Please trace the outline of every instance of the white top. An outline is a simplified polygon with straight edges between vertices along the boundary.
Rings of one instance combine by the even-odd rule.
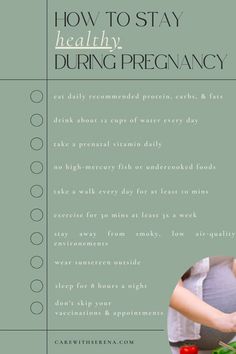
[[[188,339],[191,340],[195,340],[200,339],[200,331],[201,325],[192,321],[188,319],[177,311],[169,307],[168,316],[168,329],[169,341],[174,343],[175,342],[183,341]],[[202,299],[203,287],[203,282],[207,275],[209,271],[210,267],[210,261],[209,256],[196,263],[191,269],[191,277],[190,277],[184,281],[184,286],[201,299]]]

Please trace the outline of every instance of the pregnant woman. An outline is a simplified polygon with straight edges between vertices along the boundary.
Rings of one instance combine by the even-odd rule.
[[[196,344],[202,350],[211,350],[219,346],[219,340],[227,343],[233,339],[236,335],[236,260],[232,257],[210,257],[204,259],[197,263],[188,271],[183,276],[177,285],[170,300],[170,306],[168,316],[168,328],[169,340],[174,354],[177,348],[185,344]]]

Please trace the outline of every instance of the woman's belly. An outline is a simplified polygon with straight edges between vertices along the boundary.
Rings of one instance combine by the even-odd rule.
[[[210,305],[226,313],[236,312],[236,278],[232,270],[232,263],[226,262],[222,264],[218,264],[211,267],[206,279],[205,280],[203,286],[203,300]],[[201,333],[200,331],[201,339],[198,343],[199,349],[212,349],[218,346],[219,339],[225,342],[229,342],[235,335],[235,333],[223,333],[213,329],[203,326],[201,326]]]
[[[213,266],[210,270],[203,284],[203,300],[214,307],[215,307],[224,312],[228,313],[236,311],[236,278],[232,270],[232,263],[226,263]]]

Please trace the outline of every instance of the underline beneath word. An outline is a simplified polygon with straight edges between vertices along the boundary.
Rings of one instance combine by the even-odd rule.
[[[87,47],[55,47],[56,50],[69,50],[67,49],[74,50],[95,50],[93,49],[98,50],[112,50],[115,48],[111,47],[89,47],[85,46]],[[122,49],[122,47],[118,47],[115,49]]]

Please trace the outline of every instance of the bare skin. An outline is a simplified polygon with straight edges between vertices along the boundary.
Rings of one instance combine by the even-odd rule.
[[[236,275],[236,260],[234,260],[233,265],[233,270],[235,277]]]
[[[209,305],[183,286],[183,282],[181,280],[177,285],[172,295],[170,302],[170,306],[192,321],[218,330],[222,332],[236,333],[236,312],[228,314],[221,311]],[[236,259],[233,264],[233,271],[236,277]]]

